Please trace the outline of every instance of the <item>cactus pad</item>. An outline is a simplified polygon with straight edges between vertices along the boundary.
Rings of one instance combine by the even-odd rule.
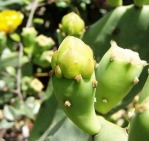
[[[138,83],[139,79],[138,78],[142,71],[143,67],[147,64],[146,61],[144,61],[140,60],[138,53],[132,51],[128,49],[124,49],[117,46],[116,42],[112,42],[112,46],[103,57],[98,65],[96,69],[96,78],[98,82],[96,93],[96,97],[97,101],[95,104],[96,111],[100,113],[104,114],[108,112],[119,102],[124,98],[134,85]]]

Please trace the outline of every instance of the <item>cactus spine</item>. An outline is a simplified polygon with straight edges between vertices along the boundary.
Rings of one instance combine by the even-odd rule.
[[[111,110],[116,104],[124,98],[134,85],[138,83],[139,79],[138,78],[142,71],[143,67],[147,64],[146,61],[144,61],[140,60],[138,53],[132,51],[127,49],[123,49],[117,46],[118,45],[114,42],[111,43],[111,47],[103,57],[99,63],[96,69],[96,78],[98,82],[96,93],[96,97],[97,101],[95,104],[95,108],[97,112],[104,114],[105,114]]]
[[[92,50],[85,44],[79,39],[71,36],[69,36],[64,39],[59,48],[54,54],[52,58],[52,68],[55,74],[52,78],[53,88],[54,88],[54,92],[60,105],[65,112],[68,117],[79,127],[86,132],[93,135],[98,133],[100,129],[100,124],[96,116],[94,108],[95,90],[96,85],[96,81],[94,71],[94,62]]]

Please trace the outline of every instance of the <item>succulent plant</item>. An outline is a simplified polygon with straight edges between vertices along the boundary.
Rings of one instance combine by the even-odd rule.
[[[145,66],[148,67],[148,63],[149,59],[148,55],[149,51],[148,47],[149,23],[148,15],[149,11],[148,0],[134,0],[134,4],[122,6],[122,0],[107,0],[109,6],[113,7],[111,11],[106,14],[100,19],[92,25],[84,32],[83,28],[84,24],[81,22],[81,26],[76,26],[73,16],[74,13],[70,13],[64,17],[57,31],[60,45],[57,50],[53,53],[51,65],[52,67],[51,76],[52,86],[49,84],[52,88],[57,100],[59,107],[51,110],[52,104],[57,106],[56,101],[52,95],[53,104],[51,102],[51,98],[45,102],[46,106],[46,111],[52,112],[53,121],[50,126],[42,136],[40,139],[43,141],[47,139],[47,134],[50,141],[64,140],[95,141],[148,141],[149,135],[149,126],[148,122],[149,118],[149,77],[146,82],[147,74]],[[121,128],[113,118],[113,113],[117,114],[119,109],[125,111],[124,115],[121,113],[119,121],[121,122]],[[41,131],[39,126],[41,119],[41,115],[34,129],[34,131]],[[46,118],[45,107],[41,108],[41,112]],[[133,114],[132,118],[129,119],[129,114]],[[65,116],[60,113],[64,110]],[[83,38],[79,35],[83,32]],[[138,101],[136,100],[135,95],[137,95]],[[69,122],[68,117],[73,123]],[[81,32],[77,32],[79,28]],[[69,129],[71,132],[68,133]],[[37,139],[34,138],[32,141]],[[83,41],[79,39],[80,37]]]
[[[129,132],[129,137],[128,141],[141,141],[139,140],[147,141],[149,137],[149,126],[148,122],[149,118],[149,92],[148,94],[149,90],[149,77],[148,77],[142,91],[140,95],[139,101],[137,103],[135,108],[135,112],[131,120],[130,119]]]
[[[55,94],[59,103],[65,112],[68,117],[79,127],[86,132],[93,135],[98,133],[100,129],[100,124],[98,120],[97,119],[94,108],[95,92],[96,85],[97,85],[95,76],[94,71],[94,62],[93,55],[92,51],[89,46],[88,46],[79,39],[71,36],[69,36],[64,39],[59,48],[54,54],[52,58],[52,68],[54,72],[54,76],[52,76],[52,80],[54,91]]]
[[[133,4],[129,5],[125,5],[117,7],[113,9],[96,22],[90,26],[83,36],[83,41],[90,46],[93,50],[95,57],[96,61],[98,62],[100,61],[102,57],[110,47],[110,43],[112,39],[113,40],[121,47],[130,49],[139,53],[140,58],[144,60],[149,61],[148,54],[149,53],[148,46],[149,46],[148,41],[149,32],[148,28],[149,24],[149,19],[147,18],[146,18],[149,12],[149,6],[147,5],[142,6],[144,7],[137,7]],[[142,89],[146,79],[147,75],[147,71],[145,70],[141,73],[140,78],[141,81],[137,84],[139,85],[134,86],[127,96],[113,109],[113,111],[117,111],[118,109],[123,107],[131,103],[135,95],[137,95],[141,90]]]
[[[119,126],[112,123],[108,121],[101,116],[98,116],[98,118],[101,124],[101,128],[100,132],[96,135],[94,137],[94,141],[128,141],[128,135],[126,131],[126,129],[119,127]]]
[[[128,49],[124,49],[117,46],[117,45],[113,40],[111,43],[111,47],[105,54],[97,66],[96,71],[96,78],[99,85],[97,85],[95,107],[96,111],[102,114],[106,114],[108,112],[120,101],[126,96],[133,86],[139,82],[139,77],[142,71],[144,66],[148,64],[146,63],[148,62],[140,60],[139,55],[139,54]]]

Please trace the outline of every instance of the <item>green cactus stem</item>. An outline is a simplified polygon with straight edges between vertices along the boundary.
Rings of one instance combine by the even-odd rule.
[[[100,124],[96,116],[96,114],[94,108],[95,92],[97,84],[94,71],[94,62],[92,50],[85,44],[79,39],[71,36],[69,36],[64,39],[59,48],[53,55],[52,60],[52,68],[54,72],[55,75],[52,76],[52,81],[55,95],[60,105],[65,112],[68,117],[81,129],[89,134],[94,135],[98,133],[100,129]]]
[[[65,34],[62,34],[61,30],[59,29],[56,30],[58,40],[59,46],[64,39],[65,37]]]
[[[87,79],[82,79],[80,83],[78,83],[74,80],[72,79],[58,78],[54,75],[52,78],[54,92],[59,103],[62,108],[68,117],[81,129],[89,134],[93,135],[98,133],[100,129],[100,124],[98,120],[97,119],[94,108],[95,88],[93,88],[92,83],[95,79],[94,73],[91,78]]]
[[[120,46],[124,48],[126,47],[136,51],[140,53],[139,54],[143,59],[148,60],[148,54],[149,52],[148,47],[149,45],[148,40],[149,32],[148,28],[149,24],[149,18],[145,18],[148,16],[149,10],[149,6],[147,5],[146,5],[141,8],[135,8],[137,7],[133,5],[129,5],[127,6],[121,6],[114,9],[109,12],[102,18],[88,28],[88,30],[84,33],[83,40],[86,43],[92,47],[96,59],[100,60],[100,59],[107,50],[108,48],[109,50],[110,42],[111,40],[115,40]]]
[[[5,32],[0,32],[0,56],[6,44],[7,40],[7,36]]]
[[[149,96],[140,103],[136,105],[136,109],[134,117],[133,116],[130,122],[129,131],[129,137],[128,141],[148,141],[149,137],[149,123],[148,125],[149,117]]]
[[[140,97],[139,95],[139,99],[138,103],[142,103],[143,100],[149,96],[149,76],[148,76],[144,86],[142,90]],[[149,71],[148,69],[148,73],[149,75]]]
[[[123,0],[107,0],[107,4],[112,7],[117,7],[123,5]]]
[[[100,132],[96,135],[94,137],[94,141],[128,141],[128,135],[126,131],[126,129],[119,127],[119,126],[112,123],[103,118],[104,117],[98,116],[99,120],[101,124],[101,128]]]
[[[149,123],[148,125],[149,117],[149,75],[144,86],[141,92],[138,103],[136,104],[135,109],[136,109],[134,115],[130,121],[129,132],[129,140],[127,141],[148,141],[149,137]]]
[[[125,97],[134,85],[138,83],[139,81],[138,77],[139,77],[142,71],[144,66],[148,63],[145,61],[140,60],[138,52],[134,52],[128,49],[124,49],[117,46],[117,45],[113,40],[111,43],[111,47],[103,57],[97,66],[96,71],[96,78],[98,82],[97,88],[96,91],[96,96],[97,102],[96,100],[95,107],[96,111],[100,113],[105,114],[110,111],[113,107]]]

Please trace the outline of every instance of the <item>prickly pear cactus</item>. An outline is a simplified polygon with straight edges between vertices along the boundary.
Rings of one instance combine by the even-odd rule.
[[[114,8],[98,21],[94,24],[90,26],[84,34],[84,25],[81,21],[79,21],[77,16],[74,21],[73,15],[75,17],[75,13],[71,13],[63,18],[58,30],[57,29],[59,43],[61,43],[58,50],[54,52],[51,63],[52,69],[51,73],[52,75],[52,84],[54,91],[54,93],[60,106],[67,116],[77,126],[76,130],[79,135],[80,129],[84,131],[80,137],[75,134],[77,133],[69,133],[70,140],[74,135],[76,140],[101,141],[148,141],[149,137],[149,127],[148,123],[149,117],[149,77],[139,98],[139,100],[135,107],[134,115],[130,121],[130,125],[128,129],[128,134],[124,128],[128,125],[128,120],[120,127],[117,125],[110,122],[112,116],[110,112],[113,112],[115,107],[119,104],[124,107],[133,99],[136,94],[141,91],[146,79],[146,73],[144,68],[147,64],[147,62],[140,59],[148,60],[149,46],[148,38],[149,36],[149,18],[147,18],[149,13],[149,6],[143,4],[148,4],[148,0],[134,0],[134,4],[126,6],[122,6],[122,0],[108,0],[108,5]],[[61,138],[60,132],[53,133],[53,130],[59,129],[65,133],[64,129],[68,126],[64,121],[63,125],[57,123],[54,128],[49,129],[50,140],[54,141]],[[73,36],[82,37],[83,33],[83,42],[79,39]],[[74,22],[78,20],[78,25]],[[98,64],[95,63],[94,56]],[[143,77],[140,75],[143,71]],[[110,46],[111,40],[116,42],[112,42]],[[91,46],[92,50],[88,47]],[[74,35],[70,36],[66,37],[68,35]],[[122,49],[127,48],[129,49]]]
[[[96,59],[100,60],[104,53],[109,49],[110,45],[110,41],[113,40],[117,42],[120,47],[126,48],[126,47],[138,52],[139,52],[141,58],[146,59],[144,60],[149,60],[148,55],[149,51],[148,46],[149,46],[148,42],[149,30],[148,28],[149,24],[149,18],[145,18],[148,17],[149,10],[149,6],[145,5],[141,8],[139,8],[132,4],[133,5],[121,6],[117,7],[112,10],[105,15],[105,16],[89,27],[89,28],[85,33],[83,37],[83,41],[87,44],[91,46],[95,55]]]
[[[96,96],[96,100],[95,107],[96,111],[100,113],[105,114],[111,110],[114,106],[126,96],[133,86],[139,82],[138,78],[142,71],[143,67],[147,64],[146,61],[144,61],[140,60],[138,53],[134,52],[130,50],[121,48],[117,46],[117,45],[113,40],[111,43],[111,47],[103,57],[100,62],[97,66],[96,71],[96,78],[99,84],[98,86],[97,84]]]
[[[149,117],[149,76],[144,86],[142,91],[138,102],[135,108],[135,113],[130,122],[129,133],[129,140],[127,141],[138,141],[142,140],[144,141],[148,141],[149,137],[149,123],[148,125]]]
[[[137,104],[136,107],[136,111],[134,116],[131,120],[130,124],[129,139],[128,141],[138,141],[142,140],[144,141],[148,141],[149,137],[149,123],[148,125],[149,117],[149,97],[147,97],[141,104]]]
[[[99,119],[101,124],[101,128],[100,132],[96,135],[94,137],[94,141],[128,141],[128,135],[126,131],[126,129],[120,127],[104,119],[103,117],[99,116],[98,115],[98,119]]]
[[[92,50],[85,44],[79,39],[71,36],[67,36],[61,44],[59,48],[54,54],[52,58],[52,68],[54,72],[54,75],[52,76],[52,80],[54,91],[55,94],[59,103],[65,112],[68,117],[79,127],[86,132],[93,135],[98,133],[100,129],[100,124],[96,116],[94,108],[95,89],[97,84],[94,72],[94,62]]]
[[[149,28],[148,30],[149,24],[149,18],[147,18],[149,13],[149,5],[144,5],[140,7],[136,6],[136,4],[137,3],[125,6],[119,6],[115,8],[110,11],[104,16],[88,28],[83,37],[83,41],[87,44],[90,45],[93,50],[95,57],[97,62],[99,62],[104,54],[110,47],[110,41],[112,40],[116,41],[119,46],[123,48],[128,48],[134,51],[138,52],[141,58],[147,61],[149,61],[149,56],[148,58],[149,50],[148,45]],[[113,111],[117,111],[118,109],[123,107],[129,104],[133,100],[134,96],[140,92],[145,82],[147,75],[146,71],[143,71],[143,72],[140,77],[140,82],[135,86],[133,88],[125,98],[115,107],[114,107]],[[143,2],[140,0],[136,0],[139,3]]]

